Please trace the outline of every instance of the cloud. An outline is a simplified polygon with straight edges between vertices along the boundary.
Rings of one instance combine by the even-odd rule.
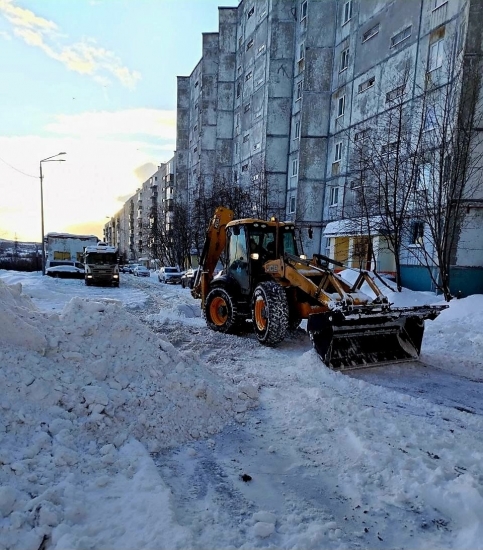
[[[102,228],[108,216],[113,216],[124,204],[124,197],[131,197],[142,182],[153,174],[159,164],[171,157],[153,154],[149,148],[139,149],[136,142],[128,138],[121,140],[115,137],[82,135],[56,135],[48,138],[35,136],[0,137],[0,149],[3,158],[8,164],[0,162],[0,193],[2,204],[11,206],[10,210],[0,210],[0,234],[4,233],[4,238],[14,238],[15,233],[21,241],[39,240],[40,222],[39,160],[55,155],[58,151],[66,151],[65,162],[50,162],[43,165],[43,181],[45,224],[45,232],[54,231],[75,233],[74,227],[80,228],[86,223]],[[140,173],[140,167],[149,167],[153,170]],[[98,232],[85,229],[81,232]],[[33,178],[23,174],[38,176]]]
[[[0,37],[5,39],[6,40],[11,40],[12,38],[12,37],[8,32],[4,31],[0,31]]]
[[[48,56],[60,62],[69,70],[92,77],[97,82],[101,81],[104,86],[111,82],[105,75],[109,75],[117,79],[125,88],[134,89],[141,76],[138,71],[132,71],[123,65],[121,60],[112,52],[96,45],[96,40],[91,38],[69,44],[60,44],[61,37],[58,27],[54,22],[38,16],[30,10],[21,8],[15,5],[15,0],[0,0],[0,12],[12,26],[14,35],[22,39],[28,45],[39,48]]]
[[[157,166],[152,163],[146,163],[140,166],[139,166],[134,169],[134,172],[140,183],[142,183],[148,179],[157,170]]]
[[[151,136],[160,139],[169,140],[170,144],[174,144],[176,132],[176,111],[139,108],[112,112],[108,111],[94,112],[88,112],[72,115],[59,115],[53,123],[47,125],[46,129],[53,133],[61,135],[71,135],[97,138],[115,136],[130,136],[134,140],[136,136]]]

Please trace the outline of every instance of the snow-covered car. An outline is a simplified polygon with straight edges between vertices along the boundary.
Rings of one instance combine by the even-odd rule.
[[[151,274],[149,269],[142,265],[138,265],[134,268],[133,273],[133,275],[139,277],[150,277]]]
[[[161,267],[158,272],[158,278],[159,282],[169,284],[181,284],[181,278],[183,274],[178,267],[172,267],[166,266],[168,267]]]
[[[47,268],[45,272],[48,276],[60,278],[71,278],[84,279],[85,275],[85,270],[83,264],[79,262],[69,262],[55,265],[51,265],[51,267]]]

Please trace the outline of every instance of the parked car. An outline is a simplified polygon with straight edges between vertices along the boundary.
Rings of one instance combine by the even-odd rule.
[[[122,265],[119,267],[119,271],[122,273],[129,273],[130,271],[130,265],[128,264],[124,264],[126,265]]]
[[[137,265],[134,269],[133,274],[134,276],[143,277],[150,277],[151,273],[149,269],[142,265]]]
[[[169,284],[181,284],[181,278],[183,274],[178,267],[172,267],[166,266],[168,267],[161,267],[158,272],[158,278],[159,282]]]
[[[135,268],[139,266],[141,264],[129,264],[128,267],[128,273],[134,274],[134,272]]]
[[[46,275],[53,277],[64,278],[69,278],[84,279],[85,275],[85,270],[83,264],[79,262],[56,262],[56,265],[52,265],[46,269]]]
[[[184,288],[188,288],[192,289],[193,287],[194,281],[196,274],[199,269],[200,268],[189,268],[181,277],[181,286]]]

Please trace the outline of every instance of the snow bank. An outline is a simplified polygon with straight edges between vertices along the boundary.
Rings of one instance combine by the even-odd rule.
[[[116,478],[133,478],[147,467],[139,464],[150,460],[146,450],[152,452],[215,433],[235,417],[240,406],[237,394],[202,366],[185,360],[171,344],[151,332],[115,300],[92,301],[75,297],[67,304],[60,315],[41,313],[22,292],[21,285],[7,286],[0,279],[0,385],[3,389],[0,403],[0,548],[39,548],[44,537],[52,537],[56,548],[73,548],[86,543],[72,535],[72,525],[81,524],[88,515],[96,512],[94,508],[108,485],[116,486]],[[126,451],[136,439],[144,445],[133,454]],[[159,479],[155,484],[160,495],[166,490]],[[256,404],[256,394],[249,405]],[[79,498],[85,489],[87,497]]]
[[[454,299],[449,302],[449,308],[441,313],[438,318],[425,324],[425,336],[423,342],[421,359],[437,366],[444,366],[445,370],[456,371],[462,373],[469,377],[483,378],[483,365],[481,359],[483,355],[483,334],[481,330],[483,326],[483,295],[475,295],[460,299]]]

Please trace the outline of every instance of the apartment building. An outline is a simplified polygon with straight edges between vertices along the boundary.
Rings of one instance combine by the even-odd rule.
[[[241,0],[236,8],[219,8],[219,32],[202,34],[202,57],[190,75],[177,78],[177,133],[175,157],[159,169],[126,204],[109,229],[121,243],[129,243],[129,256],[134,259],[154,244],[146,228],[160,220],[169,226],[172,222],[171,206],[175,197],[189,206],[208,193],[214,184],[240,183],[251,190],[254,215],[263,201],[267,212],[296,222],[306,254],[324,253],[355,267],[363,266],[393,273],[396,261],[379,211],[361,224],[361,184],[355,176],[354,160],[372,130],[386,130],[387,121],[399,101],[404,120],[414,127],[419,119],[423,128],[421,144],[432,150],[431,137],[438,114],[436,99],[457,82],[468,82],[468,74],[482,58],[483,0]],[[479,189],[461,200],[465,201],[464,215],[457,228],[451,254],[452,277],[465,293],[483,291],[483,193]],[[405,285],[417,289],[435,289],[423,264],[423,243],[428,243],[429,225],[414,217],[399,256]],[[390,159],[399,142],[387,134],[385,143],[379,143],[369,156],[384,156]],[[437,162],[422,154],[420,172],[428,173],[432,161],[433,180],[442,170],[434,168]],[[462,81],[447,71],[461,61]],[[156,219],[150,217],[155,193],[160,210]],[[462,100],[458,99],[453,106],[455,117]],[[426,256],[436,253],[425,247]]]
[[[169,230],[173,222],[173,206],[175,161],[174,157],[165,163],[161,163],[155,173],[147,179],[125,203],[121,209],[104,226],[104,240],[110,245],[118,247],[120,254],[125,261],[136,261],[143,257],[153,261],[158,261],[162,252],[159,248],[161,239],[160,234]]]
[[[383,113],[390,111],[399,92],[397,82],[405,67],[410,67],[404,97],[409,117],[421,102],[422,89],[427,91],[429,81],[435,90],[444,87],[444,56],[481,56],[482,0],[242,0],[236,8],[219,8],[219,33],[204,34],[202,58],[189,77],[178,77],[177,189],[189,204],[220,177],[250,186],[259,178],[265,180],[272,209],[279,216],[296,221],[306,253],[326,253],[354,266],[361,266],[361,257],[366,255],[365,266],[388,272],[394,271],[395,260],[376,215],[370,222],[374,227],[370,237],[347,221],[356,217],[360,192],[354,181],[352,159],[356,143],[372,124],[378,124]],[[467,218],[459,230],[453,263],[465,271],[467,289],[480,278],[482,286],[483,249],[481,209],[476,208],[481,197],[472,195]],[[420,264],[416,248],[421,237],[421,222],[414,222],[415,249],[401,254],[406,282],[410,286],[430,289],[432,285]]]

